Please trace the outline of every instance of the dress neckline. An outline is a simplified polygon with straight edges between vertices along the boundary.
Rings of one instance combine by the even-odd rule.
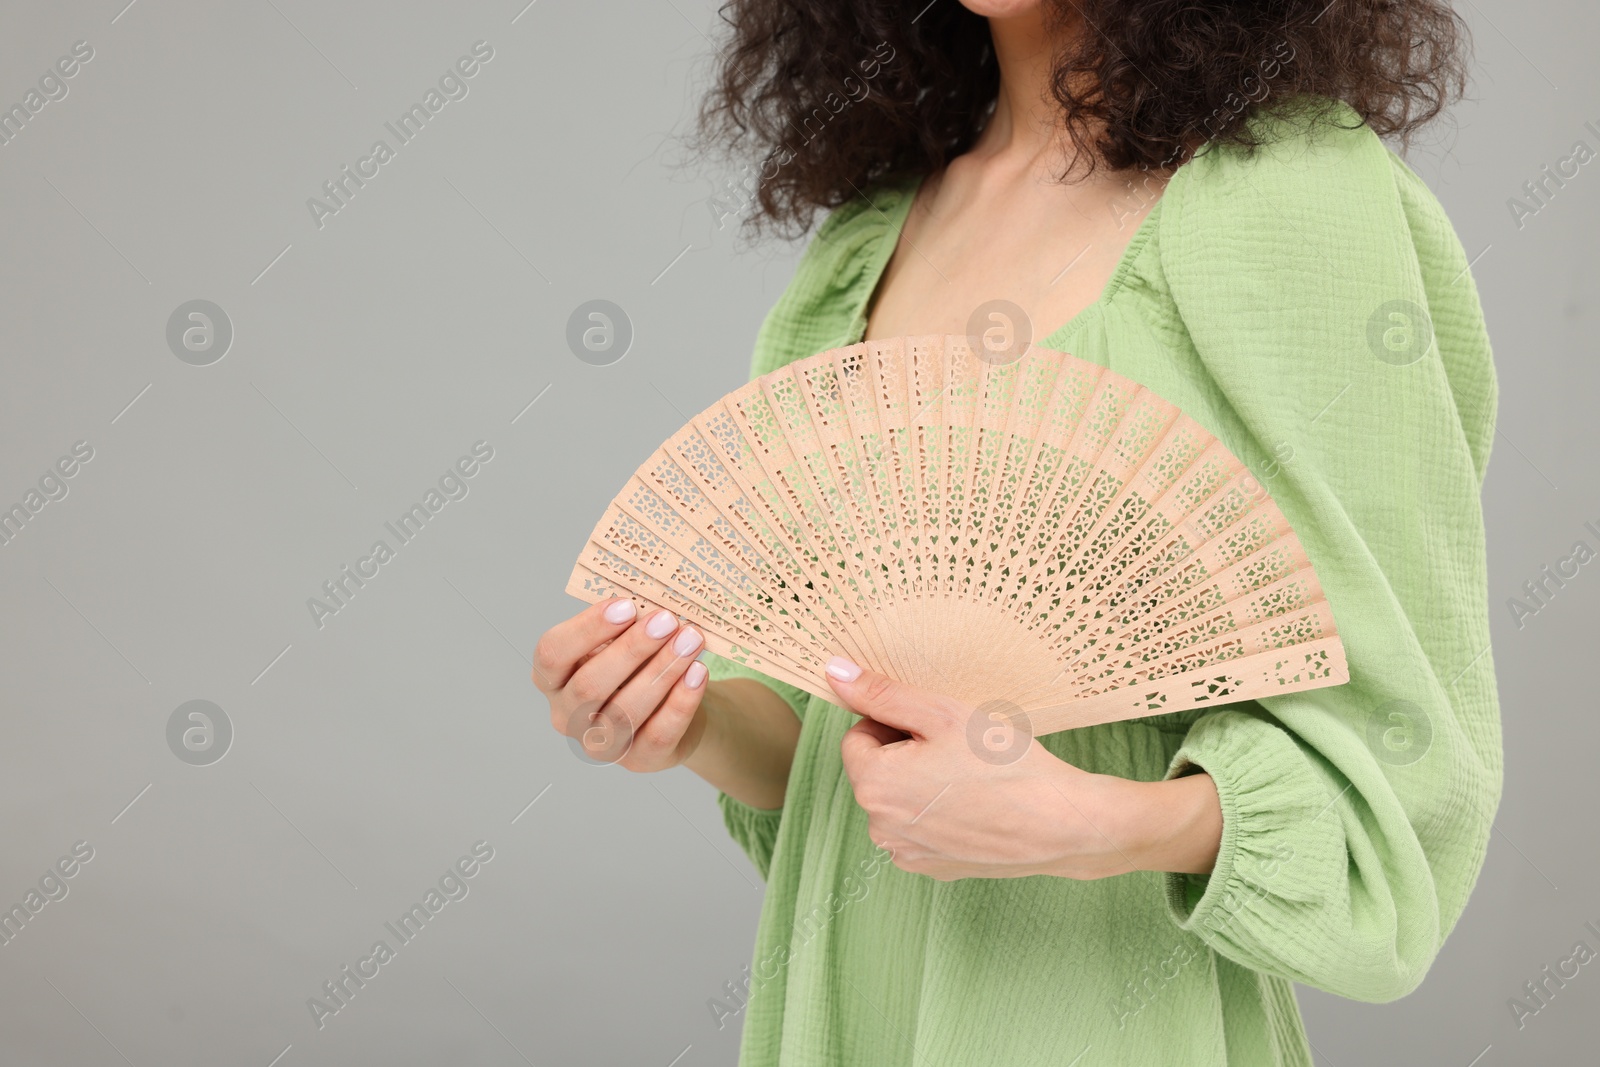
[[[1102,313],[1109,302],[1122,287],[1136,260],[1156,229],[1163,204],[1188,162],[1176,169],[1126,245],[1099,295],[1065,322],[1033,343],[1040,347],[1064,351],[1064,345],[1093,317]],[[872,204],[884,217],[886,223],[854,316],[851,343],[859,343],[864,339],[868,321],[868,309],[898,245],[911,207],[927,175],[911,177],[896,193],[899,198],[890,203],[888,211]]]

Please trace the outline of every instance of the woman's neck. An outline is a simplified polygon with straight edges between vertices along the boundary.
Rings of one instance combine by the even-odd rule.
[[[1084,24],[1081,14],[1074,16],[1075,21],[1052,31],[1047,23],[1043,3],[1026,12],[1008,16],[991,16],[988,21],[1001,78],[994,112],[971,152],[991,164],[1056,167],[1067,140],[1059,119],[1061,109],[1050,94],[1051,75],[1061,35],[1079,33]]]

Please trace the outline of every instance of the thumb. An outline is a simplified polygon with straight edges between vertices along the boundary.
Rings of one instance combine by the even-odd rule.
[[[909,734],[924,737],[956,722],[957,718],[942,697],[927,693],[882,674],[866,670],[844,657],[833,657],[826,666],[829,683],[847,709]]]

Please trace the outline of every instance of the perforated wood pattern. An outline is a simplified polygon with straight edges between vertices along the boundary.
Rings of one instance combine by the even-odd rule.
[[[1008,703],[1026,712],[1034,734],[1338,684],[1349,678],[1331,610],[1301,545],[1259,481],[1205,429],[1154,393],[1096,364],[1036,346],[1015,362],[997,365],[976,356],[964,336],[926,336],[866,342],[803,359],[747,384],[701,413],[641,466],[596,525],[567,589],[590,603],[620,595],[667,606],[704,632],[710,650],[832,701],[823,666],[834,654],[973,705]]]

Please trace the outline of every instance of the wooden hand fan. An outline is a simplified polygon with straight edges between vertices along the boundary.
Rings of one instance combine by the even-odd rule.
[[[1021,710],[1033,734],[1335,685],[1349,680],[1342,644],[1313,568],[1285,518],[1247,468],[1199,424],[1144,387],[1089,361],[1038,347],[999,365],[961,336],[925,336],[866,342],[813,355],[752,381],[697,416],[642,464],[596,525],[570,579],[567,591],[591,603],[621,595],[670,608],[704,633],[708,650],[834,702],[823,668],[834,655],[977,707]]]

